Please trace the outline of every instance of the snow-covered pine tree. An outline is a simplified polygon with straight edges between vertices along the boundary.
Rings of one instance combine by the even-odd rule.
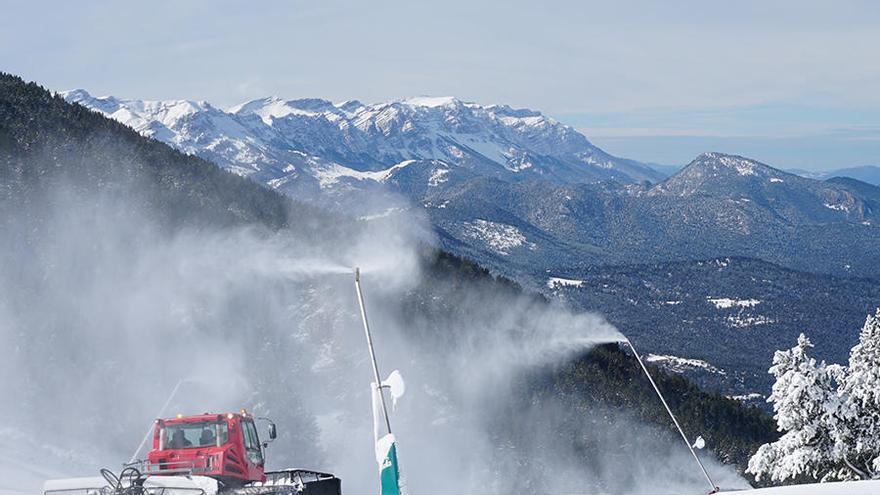
[[[835,453],[863,478],[877,478],[880,474],[880,308],[874,315],[869,315],[860,333],[859,343],[852,348],[846,374],[841,386],[842,407],[840,411],[841,427],[838,432],[839,440],[839,450]]]
[[[806,353],[812,346],[809,340],[801,333],[797,345],[789,350],[776,352],[769,372],[776,378],[769,401],[773,403],[774,415],[779,431],[785,433],[775,442],[762,445],[750,460],[747,471],[760,480],[764,475],[775,481],[782,481],[804,475],[819,478],[839,478],[843,466],[833,458],[838,437],[836,413],[841,404],[837,392],[837,384],[842,377],[843,370],[840,366],[818,363]]]

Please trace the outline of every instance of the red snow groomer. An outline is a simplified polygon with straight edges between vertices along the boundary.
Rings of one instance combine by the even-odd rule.
[[[277,437],[275,425],[266,418],[255,418],[243,410],[239,413],[205,414],[156,420],[154,424],[152,449],[146,459],[125,464],[119,475],[107,469],[100,469],[101,477],[93,477],[47,480],[43,488],[43,495],[341,495],[341,480],[332,474],[304,469],[265,470],[265,448]],[[259,419],[268,422],[268,441],[261,444],[255,422]]]
[[[187,474],[207,476],[217,479],[228,486],[242,485],[253,482],[266,482],[265,468],[264,450],[270,442],[261,443],[253,417],[243,410],[239,413],[206,414],[155,420],[152,449],[148,454],[145,474],[156,475],[170,475]],[[269,427],[269,442],[277,438],[275,424],[267,419]]]

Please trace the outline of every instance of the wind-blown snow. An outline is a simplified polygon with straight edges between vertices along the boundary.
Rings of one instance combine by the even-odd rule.
[[[364,215],[357,218],[360,220],[369,221],[388,217],[396,213],[405,211],[404,209],[396,207],[390,207],[378,213],[369,215]]]

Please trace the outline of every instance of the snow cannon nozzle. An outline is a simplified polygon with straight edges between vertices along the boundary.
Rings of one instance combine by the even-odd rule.
[[[360,271],[359,267],[355,267],[355,278],[356,282],[359,282],[360,280]]]

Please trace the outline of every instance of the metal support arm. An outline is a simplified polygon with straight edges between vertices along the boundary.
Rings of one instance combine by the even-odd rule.
[[[697,455],[675,416],[666,401],[644,363],[641,357],[629,339],[625,337],[625,341],[633,352],[638,362],[674,424],[690,452],[697,463],[704,476],[711,487],[711,493],[716,493],[721,490],[715,484],[709,475],[705,467]]]

